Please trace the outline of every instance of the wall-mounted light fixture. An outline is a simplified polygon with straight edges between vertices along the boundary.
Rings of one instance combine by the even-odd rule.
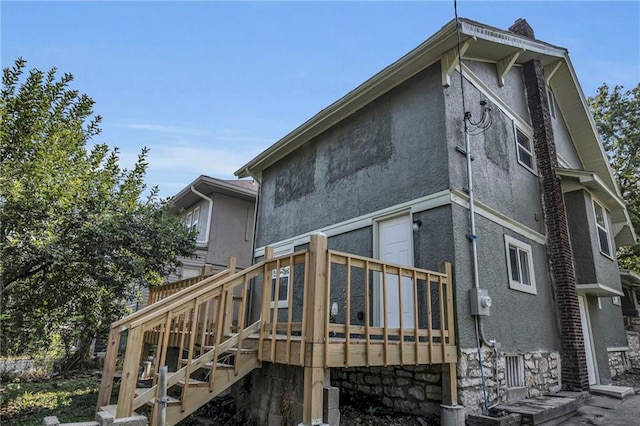
[[[420,220],[417,220],[413,221],[413,231],[418,231],[419,229],[422,225],[422,221]]]

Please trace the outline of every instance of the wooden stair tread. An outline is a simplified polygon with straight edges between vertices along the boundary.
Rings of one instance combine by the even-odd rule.
[[[256,353],[257,353],[257,349],[245,348],[240,349],[236,347],[232,347],[220,353],[225,353],[229,352],[233,353],[237,353],[239,352],[243,354]],[[208,351],[212,350],[216,347],[214,346],[202,346],[201,348]]]
[[[209,382],[198,380],[192,378],[190,379],[189,380],[189,387],[201,387],[208,386]],[[184,387],[186,382],[187,381],[183,379],[183,380],[178,381],[177,386]]]

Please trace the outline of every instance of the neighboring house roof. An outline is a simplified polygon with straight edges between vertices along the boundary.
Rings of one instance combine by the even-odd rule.
[[[171,198],[172,207],[168,210],[168,214],[176,214],[181,210],[188,207],[203,199],[193,191],[194,189],[198,192],[207,195],[213,192],[251,201],[255,201],[259,185],[252,180],[223,180],[211,177],[205,175],[201,175]]]
[[[603,184],[619,197],[620,192],[603,148],[587,103],[566,49],[528,38],[467,19],[461,18],[460,23],[460,44],[463,51],[463,59],[476,59],[493,62],[506,73],[513,64],[523,64],[533,59],[539,60],[544,68],[547,83],[552,89],[584,168],[597,174]],[[442,59],[443,67],[447,66],[450,73],[457,64],[457,46],[458,38],[456,21],[452,20],[420,45],[311,118],[278,141],[235,172],[236,176],[261,178],[262,171],[274,164],[312,139],[410,78]],[[635,244],[635,234],[629,222],[625,207],[621,207],[622,211],[613,212],[616,217],[626,222],[617,222],[617,244]]]
[[[623,285],[627,285],[631,286],[640,287],[640,274],[634,271],[626,269],[620,269],[620,274],[621,280]]]

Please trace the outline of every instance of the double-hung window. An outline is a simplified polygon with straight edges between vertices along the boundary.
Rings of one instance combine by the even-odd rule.
[[[516,146],[518,162],[523,166],[531,171],[535,173],[534,159],[532,142],[530,138],[523,131],[516,127],[515,130]]]
[[[509,280],[509,285],[511,289],[533,294],[537,294],[533,268],[532,251],[530,246],[505,234],[504,236]]]
[[[606,256],[611,257],[612,253],[609,237],[607,222],[607,218],[606,211],[597,201],[593,200],[593,205],[596,222],[596,230],[598,235],[600,252]]]

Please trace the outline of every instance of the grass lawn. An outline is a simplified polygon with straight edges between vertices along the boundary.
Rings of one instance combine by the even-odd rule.
[[[99,377],[91,372],[78,373],[72,377],[28,380],[23,378],[0,383],[0,425],[5,426],[37,426],[42,425],[43,417],[56,415],[62,423],[94,420],[96,405],[100,383]]]

